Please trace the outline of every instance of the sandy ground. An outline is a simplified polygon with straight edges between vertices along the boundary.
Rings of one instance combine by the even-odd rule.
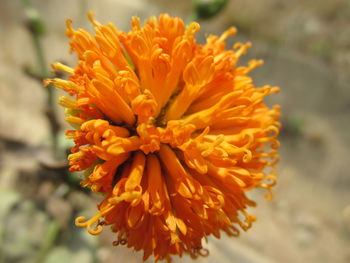
[[[210,258],[198,258],[197,262],[277,263],[314,262],[350,262],[350,177],[347,169],[350,152],[350,91],[349,87],[350,49],[350,3],[345,0],[325,1],[309,0],[305,1],[259,0],[232,0],[224,11],[217,17],[202,24],[202,35],[207,32],[219,34],[231,25],[237,25],[239,33],[234,40],[253,41],[253,47],[246,59],[253,57],[264,59],[265,65],[252,73],[258,85],[268,84],[280,86],[282,90],[280,94],[269,98],[269,103],[282,105],[283,112],[279,172],[279,180],[274,201],[264,201],[262,192],[256,191],[248,194],[258,202],[258,206],[250,211],[257,215],[258,220],[252,229],[235,239],[230,239],[223,236],[221,240],[209,239]],[[141,262],[141,255],[123,247],[110,247],[113,237],[106,230],[100,238],[90,236],[73,225],[74,217],[79,214],[91,215],[99,199],[70,186],[56,173],[41,169],[39,161],[48,154],[45,148],[49,134],[49,126],[43,114],[46,93],[41,86],[23,72],[24,65],[35,64],[35,58],[30,37],[23,25],[24,13],[19,1],[0,0],[0,170],[0,262],[91,263]],[[137,0],[133,1],[109,0],[94,1],[90,0],[58,1],[33,1],[45,21],[48,30],[43,43],[48,63],[59,60],[74,64],[74,57],[68,54],[67,38],[63,35],[65,18],[72,17],[76,27],[91,28],[84,14],[89,10],[95,10],[97,18],[102,22],[112,21],[122,29],[127,29],[130,17],[135,14],[144,18],[164,11],[186,18],[191,8],[189,1],[178,0],[175,5],[168,1]],[[50,245],[50,235],[56,229],[60,230],[56,240]],[[173,262],[191,262],[186,257]]]

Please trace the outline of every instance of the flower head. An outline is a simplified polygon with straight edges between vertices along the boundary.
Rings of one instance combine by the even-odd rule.
[[[202,247],[202,239],[209,235],[220,237],[220,230],[237,237],[240,228],[247,230],[256,218],[246,212],[246,208],[255,204],[245,196],[245,192],[254,188],[270,189],[275,183],[274,165],[278,160],[277,149],[279,145],[277,137],[279,130],[279,106],[267,107],[263,101],[265,96],[279,91],[278,87],[255,87],[249,72],[263,62],[259,60],[251,60],[247,66],[238,66],[239,59],[251,45],[236,43],[232,49],[226,49],[225,39],[236,33],[236,28],[230,28],[220,36],[209,35],[205,44],[198,44],[194,36],[201,29],[198,23],[192,23],[186,26],[180,18],[173,18],[165,14],[149,19],[142,27],[138,18],[133,16],[131,23],[132,29],[128,32],[119,31],[113,24],[102,25],[94,19],[90,12],[89,17],[94,27],[95,36],[81,29],[75,31],[68,19],[66,32],[70,40],[71,49],[77,54],[79,61],[74,69],[59,63],[52,64],[54,68],[70,73],[69,80],[51,79],[46,81],[69,93],[70,97],[60,96],[59,103],[66,108],[66,119],[75,129],[66,132],[68,138],[76,142],[69,157],[70,171],[85,171],[85,178],[82,185],[104,195],[104,199],[98,206],[98,213],[87,221],[83,216],[76,219],[76,224],[87,229],[92,234],[99,234],[104,226],[111,226],[113,232],[117,233],[115,244],[124,244],[135,249],[144,251],[144,260],[153,254],[156,260],[169,259],[171,254],[181,255],[188,252],[192,257],[207,254]]]

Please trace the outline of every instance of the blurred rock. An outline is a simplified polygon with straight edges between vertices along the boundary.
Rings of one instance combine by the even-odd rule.
[[[38,209],[34,203],[30,201],[24,201],[17,207],[7,214],[3,222],[4,224],[4,230],[2,247],[4,255],[5,262],[28,262],[29,259],[33,259],[41,246],[45,236],[48,230],[49,220],[46,214]]]
[[[307,249],[315,240],[318,236],[318,232],[320,231],[320,224],[319,220],[315,217],[311,215],[304,213],[300,212],[302,213],[298,213],[295,219],[296,228],[295,230],[295,234],[297,241],[303,249]]]
[[[349,205],[345,207],[343,211],[343,215],[344,221],[348,231],[349,231],[350,234],[350,205]]]
[[[12,207],[17,204],[17,203],[20,199],[20,197],[19,193],[15,192],[16,191],[0,188],[0,243],[5,242],[2,239],[4,235],[5,230],[5,226],[4,222],[6,221]],[[1,247],[0,250],[1,252]]]
[[[67,196],[68,192],[69,194],[70,188],[67,184],[61,183],[57,188],[55,192],[55,195],[62,198],[66,196]],[[62,176],[64,176],[63,174]]]
[[[68,247],[60,246],[55,248],[54,248],[48,255],[44,263],[63,263],[61,262],[68,263],[82,263],[80,262],[87,263],[93,263],[94,261],[93,256],[89,250],[87,249],[75,251],[70,250]]]
[[[55,190],[55,185],[50,181],[46,181],[42,183],[41,184],[38,191],[37,198],[40,200],[45,201],[49,199],[51,197]]]
[[[4,190],[8,189],[10,190],[14,188],[18,179],[19,173],[17,169],[9,167],[3,167],[5,168],[0,168],[0,175],[1,173],[0,180],[0,190]]]
[[[82,250],[74,251],[73,252],[73,256],[72,263],[90,263],[97,262],[94,260],[94,256],[92,255],[92,251],[88,249],[80,249]]]
[[[46,203],[46,209],[51,216],[57,220],[62,228],[67,228],[69,224],[70,226],[71,220],[71,218],[73,209],[70,203],[56,195],[51,195],[53,196],[49,197]]]
[[[275,261],[270,258],[262,253],[259,252],[253,248],[248,246],[238,239],[232,239],[225,236],[219,240],[214,238],[210,238],[208,245],[206,246],[210,252],[210,256],[206,258],[199,258],[198,262],[214,262],[212,261],[223,263],[239,262],[240,263],[274,263]]]
[[[66,247],[61,246],[53,249],[48,255],[46,261],[45,259],[45,263],[63,263],[61,262],[68,263],[73,263],[73,253]],[[83,262],[82,260],[81,262]]]
[[[79,211],[86,209],[87,205],[87,203],[89,204],[91,200],[90,200],[91,198],[85,194],[81,192],[77,191],[73,191],[75,192],[70,193],[68,197],[68,200],[71,205],[76,209]],[[94,205],[93,205],[94,207],[96,206]]]
[[[54,157],[52,152],[51,149],[47,149],[46,151],[40,151],[37,157],[37,159],[41,166],[46,169],[53,171],[60,172],[62,173],[68,169],[69,165],[68,166],[68,161],[64,158],[59,159]],[[64,151],[62,149],[62,155],[64,155]]]

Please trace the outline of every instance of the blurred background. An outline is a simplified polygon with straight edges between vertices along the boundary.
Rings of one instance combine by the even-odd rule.
[[[60,61],[74,67],[76,61],[75,56],[69,54],[68,40],[64,34],[66,18],[72,18],[74,28],[92,29],[86,15],[87,11],[94,10],[96,19],[102,23],[113,22],[119,29],[128,30],[131,16],[138,15],[142,19],[164,12],[187,19],[197,17],[201,18],[201,32],[198,37],[202,43],[206,33],[220,34],[231,25],[238,27],[238,35],[228,41],[229,45],[237,41],[251,41],[253,46],[244,59],[243,64],[250,58],[262,58],[266,64],[252,73],[257,85],[267,84],[281,86],[281,93],[268,98],[268,104],[281,104],[283,112],[278,186],[274,189],[277,195],[273,201],[265,201],[261,191],[257,190],[247,194],[259,203],[251,212],[257,215],[258,220],[249,232],[242,232],[239,238],[210,238],[208,244],[203,246],[210,250],[209,258],[199,258],[196,262],[243,263],[350,262],[350,178],[348,169],[350,149],[350,0],[230,0],[213,16],[195,13],[194,4],[207,4],[213,1],[165,0],[135,0],[131,1],[115,0],[34,0],[30,1],[10,0],[0,0],[0,263],[98,263],[141,262],[142,254],[123,247],[112,247],[113,236],[107,228],[100,237],[94,237],[74,226],[74,218],[78,215],[93,215],[99,198],[78,187],[75,176],[65,174],[64,148],[69,146],[58,128],[65,129],[62,109],[50,107],[48,96],[57,101],[58,91],[51,95],[41,84],[41,79],[49,74],[49,63]],[[54,136],[57,141],[57,155],[53,158],[50,144]],[[174,262],[191,262],[190,257],[174,258]]]

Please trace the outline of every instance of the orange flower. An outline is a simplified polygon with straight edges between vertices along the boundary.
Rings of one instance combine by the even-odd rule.
[[[74,30],[69,19],[66,34],[71,38],[70,45],[80,60],[74,69],[59,63],[53,64],[54,69],[62,70],[70,74],[69,80],[51,79],[46,82],[66,91],[73,97],[60,96],[59,103],[66,108],[66,120],[76,129],[67,131],[67,137],[74,140],[75,144],[68,158],[72,171],[85,171],[85,179],[81,184],[103,194],[105,198],[98,208],[98,213],[87,221],[83,216],[76,219],[77,226],[84,227],[92,234],[99,234],[104,226],[110,225],[117,234],[115,245],[122,244],[144,251],[144,261],[153,253],[155,260],[166,259],[170,261],[170,255],[188,253],[193,257],[208,254],[202,247],[202,239],[211,234],[219,238],[221,230],[232,236],[238,236],[240,228],[247,230],[256,218],[245,211],[247,207],[255,204],[245,196],[245,192],[254,188],[270,189],[275,183],[274,167],[279,158],[276,152],[279,145],[277,137],[279,130],[279,105],[269,108],[262,102],[265,96],[279,91],[278,87],[255,87],[248,73],[263,62],[259,60],[251,60],[247,66],[238,66],[239,59],[251,45],[236,43],[232,49],[226,50],[225,39],[237,32],[232,27],[220,36],[209,35],[205,44],[197,44],[194,36],[199,30],[199,24],[191,23],[186,27],[181,19],[162,14],[158,19],[153,17],[141,26],[138,17],[133,17],[131,23],[132,29],[128,33],[120,31],[111,24],[102,25],[94,19],[90,12],[89,17],[95,29],[94,37],[82,29]]]

